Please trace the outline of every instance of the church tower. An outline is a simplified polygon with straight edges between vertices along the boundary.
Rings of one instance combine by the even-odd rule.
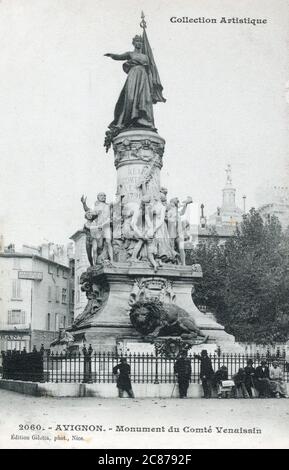
[[[222,211],[234,211],[236,207],[235,197],[236,193],[236,189],[233,187],[232,182],[232,176],[231,165],[229,164],[227,165],[226,174],[227,174],[225,187],[223,188],[222,193],[223,191]]]
[[[225,185],[222,191],[222,203],[221,207],[218,207],[217,212],[209,217],[209,224],[214,226],[218,225],[235,227],[239,223],[242,221],[242,210],[236,206],[236,189],[233,185],[232,180],[232,171],[231,166],[232,165],[228,164],[226,170],[226,180]]]

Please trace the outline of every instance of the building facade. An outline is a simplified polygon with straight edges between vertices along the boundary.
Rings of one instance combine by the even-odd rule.
[[[267,190],[263,192],[262,202],[259,207],[258,210],[264,220],[267,220],[274,216],[278,218],[281,224],[283,230],[289,229],[289,191],[288,187],[275,186],[271,186],[266,188]]]
[[[86,252],[86,236],[83,230],[79,230],[70,237],[74,242],[75,262],[74,289],[74,318],[75,318],[82,313],[87,303],[86,293],[81,290],[81,286],[80,281],[81,274],[85,272],[89,266],[89,264]]]
[[[37,254],[33,254],[26,248],[22,254],[10,249],[0,253],[0,350],[22,350],[24,346],[28,352],[35,345],[38,349],[42,343],[46,349],[58,334],[59,329],[69,327],[73,319],[74,297],[73,261],[64,264],[44,257]]]

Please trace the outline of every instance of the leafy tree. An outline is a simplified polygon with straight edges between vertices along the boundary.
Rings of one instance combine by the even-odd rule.
[[[205,246],[199,246],[192,250],[188,257],[188,262],[197,262],[201,264],[203,271],[203,278],[196,287],[194,299],[197,305],[204,303],[215,314],[218,321],[224,325],[227,332],[232,334],[240,341],[263,343],[273,343],[279,341],[286,341],[289,337],[289,238],[288,233],[282,233],[281,226],[277,218],[273,217],[268,221],[264,222],[261,216],[255,209],[251,209],[237,229],[235,235],[223,246],[219,246],[216,237]]]
[[[221,299],[221,294],[225,284],[225,265],[224,248],[218,244],[218,238],[214,236],[214,238],[210,239],[208,243],[202,244],[187,252],[187,256],[186,260],[187,264],[192,264],[197,263],[201,265],[203,273],[203,278],[196,283],[195,287],[195,291],[193,295],[194,301],[197,305],[206,305],[210,311],[216,312],[216,311],[220,305]]]

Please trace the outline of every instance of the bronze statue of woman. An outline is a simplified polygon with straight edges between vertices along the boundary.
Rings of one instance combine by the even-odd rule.
[[[114,113],[114,119],[109,126],[110,129],[118,132],[124,129],[135,127],[143,127],[155,130],[153,111],[153,104],[159,101],[166,102],[162,95],[162,87],[146,33],[144,28],[143,37],[136,35],[133,39],[134,51],[121,54],[114,54],[108,53],[104,55],[115,60],[121,60],[126,61],[123,65],[123,70],[128,74],[127,79],[117,102]]]

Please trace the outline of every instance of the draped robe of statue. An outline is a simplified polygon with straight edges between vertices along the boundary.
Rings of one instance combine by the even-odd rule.
[[[128,76],[124,86],[121,92],[115,108],[114,116],[114,120],[109,127],[127,128],[131,125],[135,125],[154,128],[153,106],[149,84],[148,75],[145,68],[148,66],[148,60],[147,56],[141,53],[133,52],[129,52],[121,56],[128,59],[123,66],[124,69]]]
[[[134,240],[138,241],[134,257],[140,259],[147,259],[149,253],[155,258],[157,258],[165,262],[176,262],[177,257],[178,255],[176,251],[172,249],[165,219],[166,212],[166,208],[159,199],[153,200],[144,207],[141,202],[138,207],[133,203],[137,208],[134,209],[132,217],[129,222],[130,232],[125,229],[123,234]]]
[[[154,216],[154,225],[156,229],[155,231],[154,240],[155,246],[156,252],[155,250],[156,257],[160,259],[165,262],[176,262],[178,254],[171,246],[167,225],[165,220],[166,212],[166,207],[159,201],[154,201],[152,208]]]
[[[146,127],[154,129],[153,103],[160,101],[165,102],[165,98],[162,95],[162,87],[151,49],[148,40],[145,30],[144,29],[142,53],[134,51],[118,55],[113,53],[114,60],[127,60],[123,65],[124,71],[128,74],[127,79],[121,92],[115,107],[114,115],[114,119],[108,128],[118,128],[120,129],[132,127]]]

